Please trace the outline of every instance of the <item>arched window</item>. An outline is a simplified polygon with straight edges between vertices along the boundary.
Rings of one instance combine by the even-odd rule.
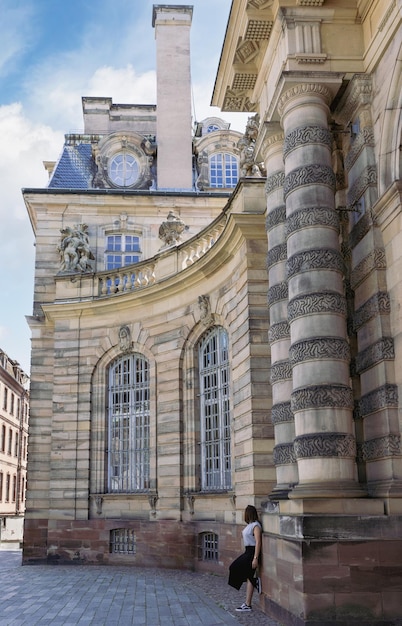
[[[149,486],[150,462],[150,413],[149,364],[146,358],[141,354],[133,353],[119,358],[111,364],[109,369],[108,386],[108,493],[129,493],[148,490]]]
[[[235,187],[238,181],[238,160],[234,155],[227,153],[217,153],[212,155],[211,156],[209,162],[209,186],[215,188],[231,188]]]
[[[228,340],[227,332],[222,327],[214,327],[202,338],[199,347],[200,404],[201,430],[201,481],[203,490],[226,490],[231,488],[231,417],[230,419]]]

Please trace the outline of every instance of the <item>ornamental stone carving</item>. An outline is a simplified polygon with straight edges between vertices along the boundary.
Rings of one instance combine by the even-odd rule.
[[[290,402],[286,402],[284,403],[279,403],[272,406],[271,415],[271,419],[274,426],[281,423],[294,422],[294,416],[292,412]]]
[[[94,256],[89,245],[88,226],[84,223],[64,228],[60,230],[62,235],[60,244],[57,249],[60,255],[60,273],[74,273],[78,272],[85,273],[93,272],[93,264]]]
[[[287,224],[287,235],[307,227],[316,226],[323,226],[339,230],[339,215],[335,210],[328,207],[310,207],[305,209],[301,209],[294,212],[288,217]]]
[[[285,172],[282,170],[278,170],[280,171],[275,172],[269,176],[267,178],[265,186],[266,195],[268,195],[279,188],[283,187],[285,179]]]
[[[393,384],[386,384],[362,396],[359,405],[359,415],[363,418],[368,415],[382,409],[391,408],[398,408],[398,394],[397,385]]]
[[[355,360],[354,371],[353,373],[359,374],[368,369],[385,360],[393,360],[395,357],[393,338],[383,338],[373,344],[358,354]]]
[[[268,269],[277,263],[287,260],[287,246],[286,241],[270,249],[267,254],[267,267]]]
[[[328,104],[331,102],[331,93],[329,89],[324,85],[317,83],[301,83],[286,91],[281,97],[279,101],[278,108],[279,113],[282,117],[286,104],[293,99],[305,95],[317,95],[321,96],[324,101]]]
[[[391,434],[362,443],[359,447],[358,461],[368,462],[393,456],[399,456],[401,453],[401,438],[400,434]]]
[[[390,312],[390,299],[387,292],[377,292],[368,300],[355,312],[353,320],[353,327],[354,331],[358,330],[365,324],[379,315],[388,315]]]
[[[131,331],[128,325],[123,325],[119,330],[119,345],[121,352],[126,353],[130,352],[132,347],[131,335]]]
[[[376,188],[377,182],[377,170],[375,165],[369,165],[364,169],[358,177],[356,181],[349,190],[347,195],[348,205],[352,207],[357,204],[360,199],[364,194],[368,187],[372,186]]]
[[[306,295],[299,296],[291,300],[288,305],[288,318],[290,322],[297,318],[308,314],[325,313],[330,312],[346,316],[347,311],[345,298],[341,294],[334,292],[322,292],[318,293],[313,293]]]
[[[272,324],[268,332],[268,336],[270,344],[280,340],[290,338],[290,327],[288,321],[282,321],[275,324]]]
[[[316,249],[314,250],[306,250],[290,257],[287,262],[287,269],[288,277],[291,277],[298,273],[319,269],[335,270],[340,272],[344,272],[344,262],[339,251],[328,249]]]
[[[296,462],[296,459],[293,442],[291,443],[283,444],[279,444],[274,447],[273,454],[273,459],[275,466],[291,464]]]
[[[351,388],[343,385],[312,385],[312,386],[293,391],[291,397],[291,407],[293,412],[300,411],[306,409],[311,409],[328,407],[347,408],[353,409],[353,394]]]
[[[267,216],[266,221],[266,230],[269,231],[273,228],[277,226],[286,222],[286,209],[285,205],[281,205],[270,211]]]
[[[322,433],[318,434],[308,434],[299,436],[295,438],[294,445],[295,454],[297,459],[305,458],[324,457],[338,457],[352,458],[356,456],[356,444],[355,439],[351,434],[335,433]]]
[[[373,271],[386,269],[386,258],[384,249],[376,247],[368,255],[351,271],[351,286],[353,290]]]
[[[274,285],[268,289],[268,304],[271,305],[282,300],[287,300],[288,296],[288,286],[287,282],[281,282],[275,285]]]
[[[355,225],[351,231],[349,237],[349,244],[352,249],[357,246],[357,245],[364,237],[370,230],[373,224],[371,217],[368,213],[365,213],[359,220]]]
[[[335,113],[335,117],[338,122],[346,126],[355,119],[360,109],[363,107],[371,104],[372,86],[372,79],[370,75],[366,74],[356,74],[350,82],[344,96],[341,100]]]
[[[248,118],[244,135],[239,141],[237,145],[240,151],[239,163],[240,171],[240,175],[243,177],[261,177],[266,175],[264,167],[262,163],[257,163],[256,160],[255,148],[259,130],[260,118],[258,114]]]
[[[289,380],[292,378],[292,373],[290,361],[286,360],[287,361],[279,361],[271,365],[271,385],[278,381]]]
[[[188,229],[188,228],[185,224],[180,218],[175,215],[173,211],[169,211],[166,221],[162,222],[162,223],[159,229],[159,237],[164,243],[163,247],[167,247],[177,245],[181,242],[181,236],[184,231]]]
[[[330,131],[326,128],[315,126],[304,126],[295,129],[286,135],[284,142],[284,156],[285,158],[291,151],[300,146],[308,144],[321,144],[326,146],[331,150],[332,142],[332,136]]]
[[[198,303],[200,314],[200,320],[202,324],[208,327],[213,323],[213,315],[211,311],[210,299],[208,295],[200,295],[198,298]]]
[[[349,361],[350,357],[350,352],[349,345],[346,340],[340,338],[326,337],[319,337],[296,342],[289,348],[289,358],[292,365],[314,359],[325,359]]]
[[[352,142],[351,147],[344,161],[345,167],[348,172],[351,169],[360,154],[365,147],[374,147],[374,132],[372,127],[363,127],[360,131],[356,137]]]
[[[284,185],[284,192],[285,198],[296,189],[305,185],[318,184],[326,186],[330,188],[334,193],[336,188],[336,179],[332,167],[326,165],[314,164],[303,166],[301,166],[293,170],[286,175]]]

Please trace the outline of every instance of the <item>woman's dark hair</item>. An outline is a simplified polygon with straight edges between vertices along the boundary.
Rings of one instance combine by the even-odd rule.
[[[257,511],[255,507],[251,505],[248,505],[245,510],[244,518],[246,523],[248,524],[252,522],[259,521]]]

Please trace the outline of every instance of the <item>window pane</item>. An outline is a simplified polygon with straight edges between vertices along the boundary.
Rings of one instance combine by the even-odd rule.
[[[237,184],[238,178],[238,162],[237,157],[228,153],[218,153],[210,157],[209,168],[210,182],[210,186],[216,188],[229,187],[233,188]]]

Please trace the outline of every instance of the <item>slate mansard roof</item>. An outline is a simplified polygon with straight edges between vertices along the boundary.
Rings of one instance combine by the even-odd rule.
[[[96,167],[92,153],[92,146],[88,143],[79,143],[72,145],[65,145],[61,156],[55,168],[49,183],[48,188],[53,189],[89,189],[93,188],[93,181],[96,171]]]

